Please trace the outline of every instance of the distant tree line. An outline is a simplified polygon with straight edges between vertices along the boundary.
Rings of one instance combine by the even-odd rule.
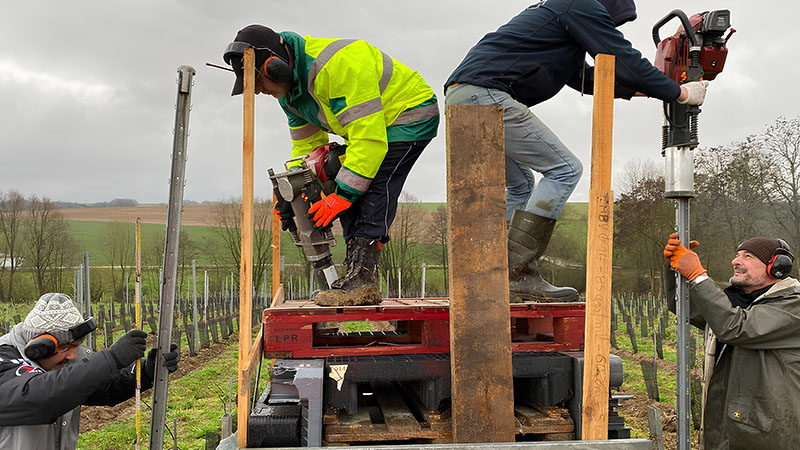
[[[132,207],[139,206],[138,200],[133,199],[121,198],[117,198],[110,201],[102,202],[86,203],[55,201],[53,203],[56,209],[66,209],[89,208],[119,207]]]
[[[27,197],[14,190],[0,193],[0,302],[13,302],[22,298],[20,286],[15,285],[19,280],[18,273],[22,267],[32,273],[36,291],[40,294],[50,291],[62,291],[65,287],[65,272],[72,273],[69,268],[77,253],[77,247],[67,228],[67,223],[49,198],[32,195]]]
[[[701,242],[697,252],[711,277],[718,281],[726,281],[732,274],[731,262],[738,244],[754,236],[779,237],[787,241],[797,255],[800,248],[800,117],[787,119],[780,117],[762,132],[725,146],[702,148],[695,151],[695,198],[691,200],[690,237]],[[614,255],[616,264],[629,270],[623,276],[615,277],[615,284],[626,289],[659,291],[660,277],[664,265],[663,248],[668,235],[673,231],[675,222],[675,201],[663,199],[664,187],[663,167],[648,163],[634,163],[627,167],[621,192],[616,201]],[[798,273],[795,266],[793,277]]]

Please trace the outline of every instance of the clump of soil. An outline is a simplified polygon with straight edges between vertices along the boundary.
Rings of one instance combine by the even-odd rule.
[[[383,298],[376,284],[369,284],[347,292],[338,289],[324,290],[319,292],[314,298],[314,303],[321,306],[348,306],[371,305],[376,305],[381,303]]]

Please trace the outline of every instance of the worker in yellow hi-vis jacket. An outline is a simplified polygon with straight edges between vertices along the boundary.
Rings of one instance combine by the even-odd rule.
[[[224,59],[234,70],[236,77],[232,96],[243,92],[243,55],[246,48],[255,50],[255,93],[275,96],[287,117],[293,145],[292,157],[306,156],[313,149],[329,142],[328,133],[343,137],[347,146],[342,166],[335,178],[337,191],[312,205],[309,211],[318,227],[326,225],[336,218],[340,219],[347,248],[346,274],[334,282],[331,290],[319,293],[314,300],[319,304],[363,304],[381,302],[376,273],[381,248],[388,240],[388,230],[395,216],[398,198],[410,169],[429,142],[437,134],[439,115],[437,99],[432,89],[419,74],[363,40],[314,38],[290,32],[276,32],[262,25],[250,25],[240,30],[224,54]],[[279,200],[277,209],[283,218],[291,217],[291,209]]]

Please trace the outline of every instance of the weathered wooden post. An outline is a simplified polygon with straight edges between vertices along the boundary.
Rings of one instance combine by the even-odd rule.
[[[496,163],[505,159],[502,108],[497,106],[455,105],[446,109],[448,226],[450,262],[450,318],[452,425],[454,442],[514,442],[514,419],[507,250],[505,218],[505,182],[504,165]]]

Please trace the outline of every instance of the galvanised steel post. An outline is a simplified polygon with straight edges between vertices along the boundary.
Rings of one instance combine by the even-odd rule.
[[[170,350],[172,335],[181,217],[185,180],[186,151],[193,79],[196,72],[191,66],[179,66],[178,71],[178,87],[171,169],[163,268],[163,275],[160,281],[161,295],[159,307],[159,326],[157,340],[157,356],[153,386],[151,429],[149,449],[163,449],[166,415],[166,406],[168,382],[167,378],[168,372],[164,363],[164,354]]]
[[[83,290],[84,298],[84,316],[88,318],[92,315],[91,312],[90,284],[89,265],[89,256],[88,252],[84,252],[84,286]],[[88,347],[94,349],[93,343],[94,341],[94,333],[89,333],[86,337],[84,343]]]

